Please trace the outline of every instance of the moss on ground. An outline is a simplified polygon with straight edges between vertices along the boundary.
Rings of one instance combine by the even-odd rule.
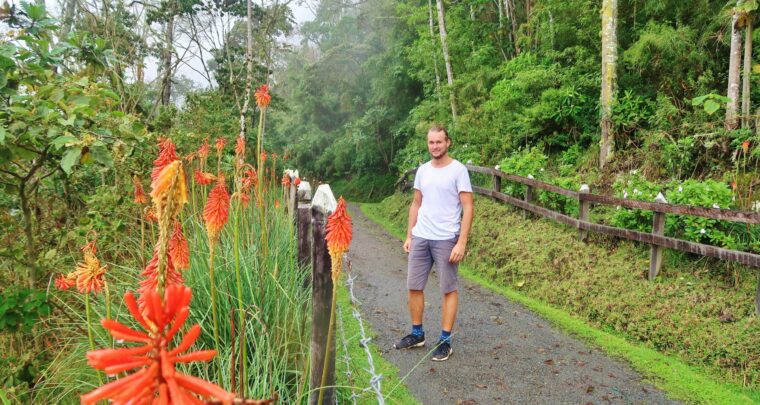
[[[527,218],[523,212],[482,197],[476,197],[475,217],[466,265],[472,275],[484,283],[506,288],[522,296],[539,301],[578,317],[594,327],[683,360],[697,373],[705,374],[723,383],[732,391],[739,391],[760,403],[760,322],[754,314],[753,302],[756,280],[751,269],[704,258],[696,258],[667,250],[662,272],[654,283],[646,280],[649,262],[649,246],[592,235],[588,244],[577,241],[577,230],[543,219]],[[367,207],[375,217],[381,217],[398,230],[405,229],[410,195],[395,194],[379,204]]]

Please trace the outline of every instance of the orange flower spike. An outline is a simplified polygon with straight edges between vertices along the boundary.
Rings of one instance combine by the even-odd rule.
[[[221,154],[227,141],[223,138],[221,137],[216,138],[215,146],[217,153],[217,154]]]
[[[260,155],[261,164],[263,165],[266,162],[267,158],[267,153],[264,151],[262,151]]]
[[[102,324],[115,338],[142,344],[134,347],[95,350],[87,353],[88,362],[94,368],[103,370],[109,375],[116,375],[123,372],[133,372],[81,396],[81,404],[93,405],[103,400],[109,400],[115,403],[150,403],[159,404],[202,403],[200,399],[220,401],[224,405],[232,404],[235,395],[210,382],[180,373],[176,369],[176,363],[211,360],[216,354],[215,349],[185,353],[193,344],[200,334],[200,326],[196,324],[190,328],[178,346],[170,347],[174,334],[180,330],[186,321],[192,294],[190,288],[183,285],[173,285],[167,287],[163,302],[156,291],[148,291],[146,300],[153,303],[140,312],[137,308],[134,295],[129,291],[123,297],[129,311],[146,332],[140,332],[113,320],[103,320]]]
[[[76,285],[78,290],[83,293],[88,293],[92,292],[96,295],[101,291],[104,285],[103,277],[106,271],[107,266],[101,264],[100,260],[92,253],[88,251],[84,256],[84,260],[76,265],[73,277],[76,277]]]
[[[274,207],[275,205],[275,209],[279,209],[281,205],[279,200],[275,200]]]
[[[153,207],[148,206],[144,211],[144,218],[146,222],[157,222],[157,218],[154,211]]]
[[[204,185],[208,185],[212,183],[212,182],[216,180],[216,176],[210,173],[207,173],[196,170],[194,173],[194,179],[197,184]]]
[[[152,171],[151,176],[152,181],[154,181],[164,167],[173,162],[180,159],[178,153],[177,155],[175,146],[169,138],[165,138],[160,140],[159,145],[159,152],[158,156],[154,162],[154,167]]]
[[[346,204],[344,199],[340,196],[336,209],[328,218],[326,227],[327,233],[325,238],[327,242],[328,250],[332,260],[332,277],[335,282],[342,271],[342,255],[347,251],[352,239],[352,229],[351,218],[346,211]]]
[[[176,269],[189,269],[189,259],[190,255],[188,241],[184,236],[182,231],[180,222],[175,220],[174,228],[168,247],[171,258]]]
[[[264,84],[257,89],[254,95],[256,100],[257,105],[261,108],[266,108],[269,104],[271,100],[271,96],[269,93],[269,89],[268,85]]]
[[[245,151],[245,141],[243,137],[240,136],[236,138],[235,153],[239,157],[244,155]]]
[[[134,185],[134,202],[137,204],[147,204],[148,200],[147,196],[144,191],[143,187],[138,176],[134,175],[132,180]]]
[[[168,213],[172,218],[188,201],[188,195],[184,172],[181,160],[175,160],[170,163],[162,167],[162,168],[151,184],[152,190],[150,194],[154,204],[158,209],[158,216],[162,215],[163,209],[169,199],[173,201],[176,212]]]
[[[294,180],[294,184],[297,188],[301,183],[301,181],[300,177],[296,177]]]
[[[282,178],[281,183],[283,187],[289,187],[291,184],[290,176],[286,173],[284,173]]]
[[[140,308],[144,308],[147,303],[145,300],[150,291],[157,291],[158,281],[157,277],[159,260],[158,253],[158,246],[154,251],[154,255],[141,274],[143,278],[139,283],[140,287],[138,289],[140,296],[139,300]],[[176,270],[172,255],[169,254],[166,261],[165,276],[165,286],[168,287],[174,285],[183,285],[184,281],[182,275]]]
[[[746,155],[747,152],[748,154],[750,143],[750,141],[748,140],[746,140],[742,142],[742,149]]]
[[[207,230],[210,239],[216,241],[223,227],[227,222],[229,213],[230,197],[227,191],[223,178],[220,178],[216,185],[211,191],[204,210],[203,215]]]
[[[62,291],[66,291],[72,287],[76,284],[75,277],[68,277],[71,275],[76,273],[70,273],[69,275],[59,274],[55,279],[55,288]]]
[[[197,152],[198,155],[200,159],[205,159],[209,156],[210,150],[210,146],[208,142],[208,137],[204,138],[203,142],[199,148]]]

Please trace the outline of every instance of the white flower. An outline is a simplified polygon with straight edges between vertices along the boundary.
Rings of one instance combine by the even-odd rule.
[[[540,168],[540,172],[543,172],[544,170],[544,168]]]
[[[627,191],[624,191],[623,198],[626,199],[627,199],[628,195]]]
[[[679,185],[678,192],[682,192],[683,191],[683,187],[681,185],[680,187]]]
[[[715,202],[712,206],[712,208],[716,209],[720,209],[720,206],[716,203]]]
[[[703,228],[700,229],[700,234],[706,234],[706,230]]]
[[[620,206],[616,206],[616,210],[620,210],[622,208]]]
[[[633,190],[633,194],[635,195],[637,194],[641,194],[641,193],[638,189],[634,188]]]
[[[500,170],[500,165],[497,165],[493,168],[495,168],[495,170]]]
[[[466,164],[471,165],[473,163],[472,160],[467,160]]]

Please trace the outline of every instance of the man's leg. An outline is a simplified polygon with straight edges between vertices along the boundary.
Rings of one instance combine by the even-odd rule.
[[[442,330],[450,332],[453,328],[455,321],[457,312],[458,304],[458,292],[459,291],[455,290],[443,295],[442,312]]]
[[[414,325],[423,325],[424,303],[424,290],[408,290],[408,306],[412,323]]]
[[[408,259],[407,287],[408,293],[408,307],[412,324],[412,330],[410,334],[402,338],[400,342],[393,346],[397,349],[401,349],[419,347],[425,346],[425,337],[422,325],[424,308],[424,288],[433,264],[433,259],[430,250],[429,241],[413,236]]]

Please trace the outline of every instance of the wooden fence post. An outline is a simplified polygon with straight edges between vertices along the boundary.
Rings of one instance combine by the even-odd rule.
[[[309,405],[317,404],[320,390],[325,390],[323,396],[324,403],[331,404],[335,402],[334,396],[335,392],[335,334],[328,336],[333,286],[331,274],[331,260],[325,239],[327,218],[331,212],[335,210],[337,203],[328,185],[320,185],[315,194],[311,206],[313,244],[312,249],[312,332],[310,348],[311,355],[310,378],[311,393],[309,399]],[[327,367],[327,377],[325,381],[325,388],[321,386],[322,376],[328,339],[330,339],[329,361]]]
[[[663,247],[652,244],[651,246],[650,259],[650,264],[648,276],[649,282],[655,279],[660,270],[662,262]],[[655,211],[653,213],[653,222],[652,235],[664,236],[665,218],[665,213],[661,212]],[[665,197],[659,192],[654,202],[661,203],[667,203]]]
[[[297,221],[297,236],[298,254],[297,258],[299,265],[304,266],[310,263],[311,257],[311,235],[310,231],[311,219],[311,207],[310,203],[311,197],[311,188],[309,182],[303,181],[296,191]],[[309,277],[305,281],[305,286],[309,286]]]
[[[501,177],[494,174],[492,176],[492,190],[495,192],[501,192]],[[492,197],[494,201],[499,201],[496,197]],[[495,170],[499,170],[499,166],[495,166]]]
[[[534,190],[532,186],[526,185],[525,187],[524,197],[524,201],[527,203],[532,203],[532,202],[534,198]],[[525,218],[527,218],[531,217],[531,213],[527,210],[523,210],[523,214]],[[531,180],[534,180],[534,178],[531,174],[527,174],[527,178]]]
[[[589,218],[590,202],[586,201],[582,199],[582,194],[590,192],[590,187],[586,184],[582,184],[579,190],[579,220],[582,221],[588,222]],[[588,231],[583,229],[579,228],[578,235],[578,239],[585,242],[588,236]]]

